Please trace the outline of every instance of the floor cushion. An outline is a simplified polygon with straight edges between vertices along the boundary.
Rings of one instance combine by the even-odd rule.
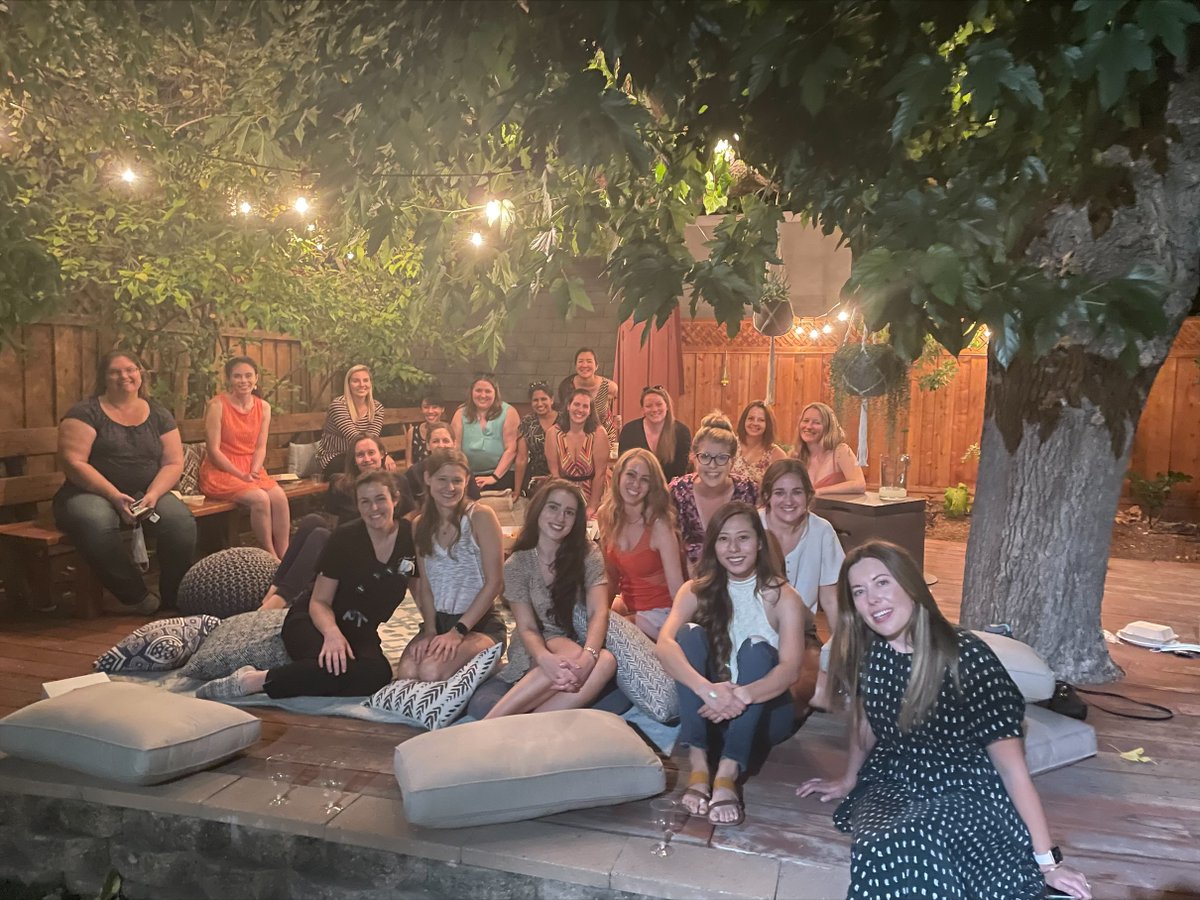
[[[1095,755],[1097,751],[1097,742],[1094,728],[1083,721],[1071,718],[1031,704],[1027,704],[1024,726],[1026,760],[1031,774],[1035,775],[1071,764]]]
[[[222,621],[214,616],[190,616],[162,619],[141,626],[93,662],[95,670],[111,673],[123,671],[153,671],[175,669],[185,664],[207,637]]]
[[[125,783],[156,784],[216,765],[259,741],[261,726],[258,718],[227,705],[189,697],[140,684],[111,682],[84,687],[29,705],[0,720],[0,751],[15,757],[52,764]]]
[[[979,631],[971,633],[989,645],[1015,683],[1027,702],[1037,702],[1049,699],[1054,694],[1055,678],[1053,671],[1029,645],[1010,637]]]
[[[408,822],[428,827],[453,828],[528,819],[574,809],[613,805],[662,793],[666,786],[661,762],[644,741],[617,716],[596,710],[564,710],[473,722],[417,736],[397,746],[393,763]]]
[[[454,721],[464,710],[477,688],[495,672],[503,653],[503,644],[494,644],[479,653],[447,680],[436,682],[424,682],[413,679],[396,680],[385,686],[365,701],[364,705],[399,713],[409,719],[414,725],[431,730],[442,728]]]
[[[259,548],[237,547],[216,552],[198,561],[185,574],[179,586],[177,606],[184,615],[212,615],[222,619],[258,608],[275,574],[278,563],[270,553]]]
[[[222,678],[247,665],[263,670],[286,664],[291,661],[279,632],[288,610],[258,610],[234,616],[223,621],[205,640],[180,672],[185,676],[205,680]]]
[[[609,614],[605,646],[614,656],[617,662],[616,681],[624,695],[649,716],[659,722],[668,722],[679,717],[677,684],[666,672],[657,657],[654,643],[634,624],[620,615]],[[587,629],[586,612],[578,605],[575,610],[573,624],[578,634],[583,635]]]

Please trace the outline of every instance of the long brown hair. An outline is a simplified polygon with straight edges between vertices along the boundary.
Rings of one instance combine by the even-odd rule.
[[[488,373],[482,373],[473,378],[468,389],[466,401],[462,409],[464,421],[476,422],[479,414],[473,399],[473,388],[481,381],[486,382],[492,386],[494,391],[494,400],[492,404],[483,414],[483,423],[491,421],[499,417],[503,408],[500,390],[496,377]]]
[[[782,478],[788,475],[794,475],[800,479],[806,497],[807,505],[811,506],[815,493],[811,479],[804,464],[800,460],[793,458],[785,458],[776,461],[768,467],[763,476],[759,498],[764,508],[769,507],[771,494],[776,483]]]
[[[674,461],[676,450],[676,421],[673,410],[673,402],[667,390],[660,386],[651,386],[643,389],[641,398],[643,402],[647,396],[653,394],[663,399],[667,409],[659,439],[653,452],[655,456],[664,467]],[[645,426],[643,414],[643,431]]]
[[[798,421],[803,418],[804,414],[810,409],[816,410],[821,420],[823,428],[823,435],[821,441],[821,446],[828,451],[834,450],[846,440],[844,431],[837,418],[835,411],[827,404],[820,402],[812,402],[802,408]],[[810,460],[810,452],[807,445],[801,436],[797,424],[797,434],[795,450],[795,458],[799,459],[807,467]]]
[[[948,670],[957,690],[959,686],[957,629],[942,614],[926,584],[920,568],[905,549],[884,541],[870,541],[850,550],[845,559],[838,578],[837,626],[834,630],[828,674],[835,688],[852,701],[857,697],[862,668],[873,642],[882,639],[870,628],[857,611],[850,587],[850,569],[863,559],[876,559],[886,567],[898,585],[913,600],[914,610],[906,630],[912,649],[912,670],[898,715],[898,726],[904,732],[920,726],[934,710]]]
[[[581,490],[575,485],[563,479],[548,479],[538,490],[529,503],[523,526],[514,543],[512,552],[536,549],[540,535],[538,520],[552,492],[561,491],[569,493],[576,503],[576,515],[572,528],[559,544],[553,564],[553,580],[550,588],[552,620],[573,640],[578,636],[573,622],[574,607],[586,596],[583,576],[590,543],[587,537],[586,502]]]
[[[766,531],[756,510],[751,504],[741,501],[732,501],[719,508],[708,524],[692,590],[697,600],[696,623],[705,629],[708,637],[710,657],[718,673],[727,675],[732,649],[729,633],[729,626],[734,612],[728,589],[728,573],[718,560],[715,548],[720,532],[728,521],[737,516],[744,516],[750,521],[758,540],[755,568],[758,590],[766,602],[777,602],[781,586],[787,583],[778,568],[774,555],[771,551]]]
[[[350,444],[349,449],[344,455],[344,465],[342,473],[336,476],[331,483],[331,489],[349,495],[353,495],[356,482],[361,473],[354,458],[358,444],[364,441],[369,440],[373,442],[381,456],[381,462],[388,455],[380,437],[363,433],[359,433]]]
[[[644,448],[632,448],[623,453],[615,464],[612,477],[596,516],[602,545],[606,547],[616,543],[625,524],[625,503],[620,491],[620,483],[626,469],[633,463],[639,461],[645,463],[649,471],[650,489],[643,503],[642,520],[647,528],[651,528],[661,518],[673,532],[676,526],[674,510],[664,473],[656,456]]]
[[[599,426],[599,422],[596,412],[594,399],[589,391],[585,389],[573,389],[567,396],[563,405],[559,412],[555,423],[564,435],[570,431],[571,423],[569,408],[576,396],[587,396],[589,403],[589,414],[583,425],[584,434],[593,434]]]
[[[773,413],[763,400],[753,400],[743,409],[738,422],[736,431],[739,441],[743,444],[747,443],[746,421],[751,410],[759,409],[763,412],[765,420],[765,428],[762,437],[762,444],[764,451],[769,453],[775,442],[776,430],[776,421]]]
[[[439,523],[440,512],[431,490],[427,488],[425,494],[420,516],[414,531],[414,541],[418,554],[423,557],[433,555],[434,534]],[[432,477],[444,466],[451,465],[458,466],[464,470],[467,480],[472,477],[470,465],[465,455],[457,449],[434,450],[424,461],[425,476]],[[454,547],[461,538],[461,519],[470,503],[465,486],[463,495],[449,517],[455,529],[455,536],[448,548],[448,554],[453,558]]]

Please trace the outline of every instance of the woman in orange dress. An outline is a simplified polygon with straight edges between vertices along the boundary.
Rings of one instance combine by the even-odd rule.
[[[278,559],[287,551],[290,531],[290,515],[287,495],[263,469],[271,415],[270,406],[257,395],[258,369],[256,363],[247,356],[231,358],[224,367],[229,389],[211,400],[205,414],[207,450],[199,471],[199,485],[203,494],[211,499],[232,501],[249,509],[252,530],[263,547]]]
[[[547,433],[545,446],[548,468],[551,476],[572,482],[581,489],[585,498],[588,518],[594,518],[606,483],[609,455],[608,437],[604,428],[599,426],[595,413],[591,394],[586,389],[576,389],[570,393],[565,406],[560,412],[557,422]]]

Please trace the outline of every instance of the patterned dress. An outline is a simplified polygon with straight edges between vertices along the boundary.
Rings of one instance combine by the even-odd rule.
[[[618,445],[618,430],[615,426],[615,416],[616,412],[612,405],[610,393],[610,381],[600,375],[600,383],[593,396],[593,409],[600,426],[604,428],[608,437],[610,446],[610,455],[615,456]],[[569,375],[560,383],[556,405],[556,409],[565,409],[571,392],[576,388],[574,375]]]
[[[578,451],[572,450],[568,444],[566,433],[556,429],[554,433],[559,460],[559,473],[561,477],[577,485],[582,491],[586,501],[590,503],[592,484],[595,474],[593,451],[596,432],[585,434],[582,446]]]
[[[536,413],[531,413],[522,418],[519,427],[519,435],[524,438],[528,453],[528,463],[525,475],[527,480],[532,478],[546,476],[550,473],[545,453],[546,434]]]
[[[1033,858],[1032,840],[985,748],[1000,739],[1022,736],[1024,699],[990,648],[970,633],[959,632],[959,692],[948,671],[936,707],[925,722],[906,733],[898,729],[897,718],[911,672],[911,655],[898,652],[876,637],[863,664],[859,693],[876,742],[859,775],[857,785],[834,813],[836,827],[853,835],[850,900],[915,897],[951,900],[1017,900],[1042,897],[1045,883]]]
[[[762,479],[771,462],[771,451],[778,445],[773,445],[754,462],[748,462],[744,456],[739,453],[735,458],[731,470],[732,475],[752,482],[761,488]]]
[[[693,472],[673,479],[668,487],[675,506],[682,539],[689,565],[694,564],[699,558],[703,546],[705,526],[701,519],[695,496],[695,482],[698,476]],[[755,505],[757,500],[758,488],[754,483],[738,477],[732,477],[734,486],[731,501],[742,501]]]

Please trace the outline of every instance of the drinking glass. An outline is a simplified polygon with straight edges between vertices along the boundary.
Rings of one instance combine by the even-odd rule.
[[[659,798],[651,801],[650,806],[654,825],[662,832],[663,836],[651,849],[651,853],[661,858],[670,855],[673,851],[670,845],[673,835],[685,825],[689,815],[687,808],[677,801],[669,798]]]
[[[285,753],[273,754],[267,758],[269,779],[274,787],[275,795],[268,805],[279,806],[287,802],[288,796],[292,788],[293,779],[297,769],[297,764],[291,755]]]
[[[342,801],[347,781],[347,773],[343,763],[336,761],[332,761],[322,765],[319,776],[319,783],[325,799],[324,813],[331,814],[339,812],[344,808]]]

